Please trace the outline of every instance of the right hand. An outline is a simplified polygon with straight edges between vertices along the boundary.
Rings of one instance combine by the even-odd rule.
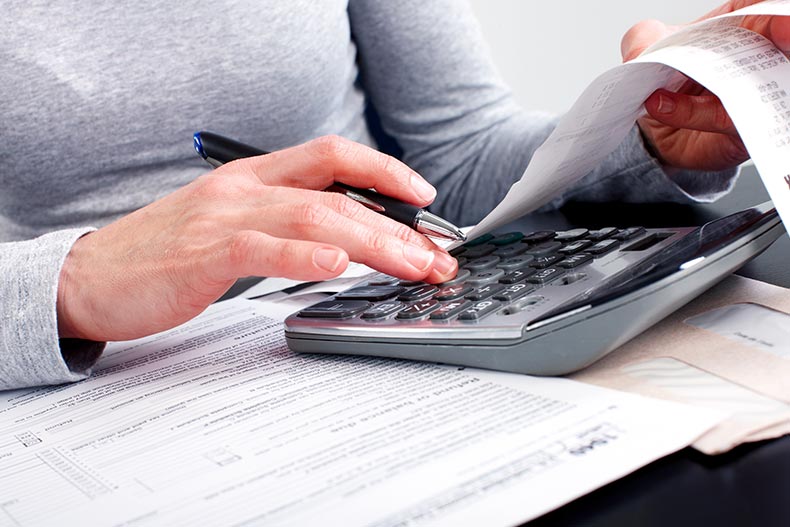
[[[442,282],[455,276],[458,263],[444,250],[412,229],[372,211],[342,194],[320,191],[336,181],[363,188],[374,188],[382,193],[422,207],[433,201],[435,189],[403,163],[369,148],[332,135],[271,154],[228,163],[167,196],[77,240],[67,257],[60,275],[57,310],[60,337],[102,341],[134,339],[174,327],[196,316],[229,289],[237,278],[248,276],[284,277],[302,280],[325,280],[342,274],[350,259],[404,279]]]

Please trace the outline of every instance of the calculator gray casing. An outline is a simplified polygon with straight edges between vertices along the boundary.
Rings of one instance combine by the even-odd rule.
[[[489,315],[481,321],[455,321],[446,323],[427,320],[409,321],[370,322],[357,318],[339,323],[332,320],[302,318],[292,314],[286,321],[286,336],[288,347],[297,352],[375,356],[427,361],[537,375],[565,375],[589,365],[647,329],[724,278],[772,244],[786,230],[776,217],[771,221],[744,232],[691,265],[683,266],[669,275],[600,304],[577,309],[531,325],[541,311],[532,309],[507,315],[500,312]],[[654,246],[650,252],[659,251],[694,228],[648,229],[646,236],[655,232],[674,232],[673,236]],[[577,282],[565,287],[563,296],[571,298],[586,286]],[[607,265],[605,257],[593,264]],[[548,290],[544,288],[535,292],[541,295]]]

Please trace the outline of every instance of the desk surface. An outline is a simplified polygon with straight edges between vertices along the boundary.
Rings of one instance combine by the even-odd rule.
[[[712,457],[687,449],[662,459],[630,475],[529,523],[529,527],[543,527],[563,525],[608,526],[634,526],[735,525],[790,526],[790,435],[776,440],[744,445],[725,455]],[[567,206],[561,213],[532,218],[528,221],[548,226],[559,221],[570,224],[589,224],[592,217],[597,224],[633,223],[648,226],[665,226],[696,225],[722,215],[766,201],[768,197],[754,168],[746,168],[734,192],[715,204],[700,206],[633,206],[623,205],[600,207],[589,205]],[[738,271],[741,275],[790,288],[790,237],[784,236],[764,253]]]

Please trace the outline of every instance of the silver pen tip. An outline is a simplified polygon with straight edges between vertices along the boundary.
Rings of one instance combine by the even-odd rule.
[[[414,228],[419,232],[426,235],[447,239],[454,240],[466,241],[466,235],[457,227],[448,221],[427,211],[423,210],[417,215],[414,221]]]

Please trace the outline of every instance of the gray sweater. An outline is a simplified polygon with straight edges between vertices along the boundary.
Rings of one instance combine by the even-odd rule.
[[[86,377],[102,346],[78,341],[58,340],[55,298],[60,267],[74,240],[92,228],[98,228],[179,188],[207,170],[191,148],[191,133],[206,128],[272,151],[332,133],[375,145],[363,114],[368,103],[377,108],[384,129],[401,146],[403,159],[438,187],[439,197],[433,210],[461,224],[475,223],[500,200],[555,124],[551,116],[518,108],[493,68],[468,5],[458,0],[269,0],[184,3],[141,0],[131,8],[124,3],[89,0],[3,2],[2,73],[0,77],[0,190],[0,389],[73,381]],[[674,174],[671,180],[645,151],[635,130],[605,163],[553,203],[555,207],[568,200],[674,201],[709,200],[730,188],[734,174]]]

